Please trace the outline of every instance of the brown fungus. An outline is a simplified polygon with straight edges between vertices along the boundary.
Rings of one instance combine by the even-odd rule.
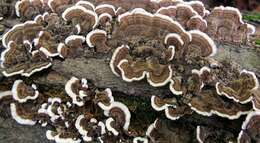
[[[16,14],[18,17],[27,18],[29,19],[43,11],[43,5],[42,0],[19,0],[21,1],[17,1],[15,5],[15,10]]]
[[[99,5],[95,8],[95,12],[99,15],[104,14],[102,13],[107,13],[113,17],[116,15],[116,9],[113,5],[107,4],[101,4]]]
[[[52,11],[57,13],[61,13],[67,8],[70,1],[71,0],[48,0],[48,5],[49,7]]]
[[[65,88],[65,90],[69,97],[70,96],[72,99],[72,103],[77,105],[78,106],[83,106],[86,99],[83,99],[89,96],[88,93],[88,88],[87,81],[86,79],[82,79],[80,80],[75,77],[73,77],[66,83]]]
[[[205,31],[207,27],[207,23],[206,20],[204,20],[201,16],[197,15],[194,16],[193,16],[188,20],[187,24],[187,28],[190,30],[196,30]]]
[[[78,5],[79,6],[73,6],[66,9],[62,14],[62,18],[66,21],[71,21],[73,25],[77,28],[77,33],[89,32],[88,31],[95,28],[98,24],[98,17],[96,13],[90,10],[89,10],[82,6]]]
[[[205,8],[204,4],[200,1],[190,1],[185,3],[185,4],[189,5],[202,17],[204,17],[206,15],[207,11]]]
[[[74,5],[78,6],[82,6],[89,10],[95,11],[95,7],[91,2],[87,1],[80,1],[82,0],[79,1]]]
[[[34,46],[42,52],[48,57],[53,57],[58,56],[57,47],[57,43],[56,43],[54,38],[53,37],[49,32],[45,31],[40,31],[40,33],[39,33],[37,38],[34,39]]]
[[[260,134],[260,112],[258,111],[254,111],[250,113],[249,113],[246,118],[242,125],[242,127],[238,137],[237,140],[238,143],[256,142],[259,142],[260,140],[259,136]]]
[[[168,119],[175,120],[179,119],[182,116],[186,114],[191,113],[190,107],[186,105],[182,104],[181,106],[177,101],[176,98],[172,97],[173,98],[161,98],[156,96],[152,96],[151,99],[151,104],[154,110],[155,109],[157,111],[165,111],[165,114]]]
[[[46,134],[47,139],[52,140],[58,143],[80,143],[81,141],[81,139],[79,139],[78,140],[77,135],[69,133],[71,132],[61,131],[54,131],[48,130],[47,129]]]
[[[75,127],[76,127],[78,131],[81,135],[84,141],[88,142],[91,141],[97,140],[101,140],[101,138],[106,132],[105,124],[104,123],[100,121],[99,122],[94,118],[90,116],[92,115],[79,115],[76,120],[75,123]]]
[[[252,91],[257,89],[259,86],[259,84],[255,74],[252,72],[246,70],[242,70],[240,74],[239,79],[232,81],[226,85],[220,82],[217,82],[216,85],[216,90],[219,95],[223,95],[235,101],[243,104],[247,103],[251,101],[253,97],[252,94],[253,94]]]
[[[20,74],[23,76],[29,77],[30,76],[36,72],[38,72],[44,69],[48,68],[53,64],[51,64],[49,59],[47,58],[45,54],[38,50],[30,52],[22,45],[18,45],[12,41],[10,43],[9,41],[8,47],[5,51],[1,53],[1,58],[2,62],[1,65],[4,69],[2,73],[7,77],[15,75]]]
[[[25,125],[31,125],[31,126],[36,124],[37,123],[34,119],[33,121],[33,117],[34,115],[29,112],[27,112],[23,111],[22,107],[20,107],[22,106],[15,103],[11,103],[10,106],[11,114],[13,119],[20,124]]]
[[[248,38],[249,35],[254,33],[255,29],[254,27],[250,25],[243,22],[242,20],[242,16],[239,10],[235,8],[231,7],[225,7],[221,6],[219,7],[215,7],[207,17],[206,19],[208,26],[206,32],[207,33],[214,39],[219,41],[230,42],[239,43],[243,43],[247,42]]]
[[[23,103],[27,101],[28,100],[35,100],[39,95],[39,91],[38,93],[36,85],[32,84],[32,86],[29,86],[25,84],[22,80],[16,80],[13,85],[12,89],[12,93],[13,99],[19,102],[19,103]]]
[[[96,29],[88,33],[86,37],[86,41],[89,47],[95,47],[95,48],[97,52],[106,53],[111,49],[106,43],[107,41],[107,35],[106,31],[98,29]]]
[[[60,57],[65,58],[75,58],[82,54],[83,50],[83,43],[85,43],[85,37],[77,35],[72,35],[70,36],[65,39],[65,43],[60,43],[57,48],[57,50],[59,54]]]
[[[242,105],[238,103],[232,101],[228,101],[224,100],[220,97],[218,95],[216,92],[209,90],[203,90],[195,96],[190,99],[192,100],[188,103],[191,108],[199,114],[203,115],[204,116],[211,116],[214,114],[215,114],[221,117],[227,118],[231,120],[239,118],[241,115],[248,114],[251,109],[251,107],[247,105]]]
[[[180,24],[169,17],[168,16],[157,13],[156,14],[152,14],[144,10],[144,9],[137,8],[125,13],[118,16],[118,19],[119,25],[117,29],[112,37],[116,38],[121,37],[122,39],[129,40],[134,36],[141,36],[161,39],[165,36],[170,33],[175,33],[181,36],[181,37],[184,42],[188,42],[192,39],[191,38],[190,34],[184,30]],[[161,32],[161,30],[163,31],[165,32]]]
[[[147,77],[147,81],[153,86],[157,87],[158,86],[162,86],[168,83],[172,75],[172,70],[170,66],[171,65],[164,65],[160,64],[158,60],[154,58],[147,58],[146,61],[134,61],[128,53],[129,53],[129,47],[127,46],[122,45],[122,46],[117,48],[114,53],[110,62],[110,66],[113,72],[118,76],[121,72],[122,79],[128,82],[129,82],[142,80],[145,76]],[[146,49],[150,50],[149,49],[148,47],[143,47]],[[141,50],[141,53],[145,51]],[[175,51],[171,50],[169,51],[173,52]],[[174,55],[174,53],[171,54]]]
[[[106,120],[106,127],[108,131],[112,132],[114,136],[118,136],[121,130],[122,131],[128,131],[128,127],[129,129],[131,115],[129,110],[127,107],[127,106],[120,102],[114,101],[111,90],[110,89],[106,89],[105,91],[97,93],[96,95],[96,99],[99,107],[103,110],[104,110],[104,115],[108,117]]]
[[[39,32],[43,30],[43,27],[39,24],[34,21],[26,21],[25,23],[19,24],[16,25],[11,28],[8,32],[3,35],[2,42],[3,46],[7,48],[9,42],[12,41],[16,42],[18,44],[22,44],[24,41],[29,40],[27,41],[32,42],[33,40]]]
[[[182,82],[180,78],[175,77],[171,79],[169,87],[170,87],[171,92],[175,95],[182,95],[183,93],[183,89]]]
[[[255,110],[260,110],[260,92],[259,87],[257,90],[253,91],[253,97],[252,102],[254,111]]]

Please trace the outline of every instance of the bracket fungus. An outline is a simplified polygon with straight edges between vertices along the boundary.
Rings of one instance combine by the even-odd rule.
[[[122,84],[133,96],[136,90],[140,90],[140,93],[145,92],[144,100],[150,99],[150,104],[155,111],[163,111],[167,119],[163,119],[172,123],[192,123],[191,127],[192,133],[197,126],[197,141],[202,142],[215,142],[213,138],[236,130],[220,126],[221,130],[214,131],[210,126],[212,122],[204,122],[203,116],[208,116],[217,115],[215,119],[238,123],[243,117],[247,115],[237,139],[239,143],[259,141],[259,119],[260,99],[258,78],[255,73],[243,69],[238,76],[239,68],[223,67],[222,63],[216,66],[213,58],[217,51],[214,40],[218,42],[246,43],[250,35],[255,32],[255,28],[242,20],[241,13],[235,8],[219,6],[209,12],[201,1],[184,2],[180,0],[93,0],[89,1],[77,0],[21,0],[16,2],[15,7],[16,14],[23,23],[16,24],[2,36],[1,71],[5,77],[1,78],[0,88],[8,86],[8,91],[0,93],[0,101],[10,106],[12,118],[22,125],[33,125],[38,124],[49,129],[46,133],[46,138],[52,141],[64,143],[95,142],[121,142],[148,143],[177,140],[178,134],[163,133],[161,115],[152,111],[152,117],[143,118],[136,128],[139,113],[150,109],[140,107],[148,105],[137,97],[130,97],[125,95],[113,78],[121,78],[127,82],[134,82],[145,80],[152,86],[157,88],[153,90],[143,90],[142,82],[135,85],[136,89],[131,89],[133,84]],[[67,63],[78,69],[78,61],[82,59],[83,67],[93,61],[103,62],[106,67],[108,62],[112,73],[118,77],[114,77],[101,66],[96,64],[94,73],[102,78],[90,75],[92,71],[84,72],[78,70],[92,70],[93,66],[64,72],[57,70],[58,65]],[[147,128],[146,133],[140,128],[144,128],[143,122],[148,123],[155,115],[157,119]],[[48,68],[47,73],[31,75]],[[156,91],[160,94],[150,93],[146,91]],[[176,132],[184,134],[179,128]],[[233,140],[225,138],[226,143]],[[56,80],[51,82],[50,77]],[[204,118],[209,121],[212,118]],[[72,78],[65,82],[68,77]],[[136,104],[131,100],[138,101]],[[57,73],[52,77],[53,72]],[[197,113],[201,116],[191,113]]]
[[[82,141],[79,139],[77,139],[75,135],[64,132],[58,133],[60,132],[48,130],[47,129],[46,134],[47,139],[52,140],[58,143],[79,143]]]
[[[77,35],[72,35],[70,36],[65,39],[65,43],[59,43],[58,48],[57,46],[57,50],[58,52],[60,57],[65,58],[74,58],[80,55],[83,51],[83,45],[85,42],[85,37]]]
[[[20,74],[23,76],[29,77],[30,76],[36,72],[37,72],[50,67],[51,66],[50,59],[47,58],[45,54],[38,50],[36,50],[30,53],[26,48],[24,45],[17,45],[14,41],[10,41],[7,47],[4,52],[1,53],[1,62],[2,60],[1,67],[5,69],[4,70],[2,73],[7,77],[15,75]]]
[[[34,42],[34,46],[42,52],[47,56],[49,57],[53,57],[58,55],[57,50],[57,45],[55,41],[50,33],[45,31],[40,31],[37,38],[35,38],[33,42]]]
[[[20,0],[22,1],[17,1],[15,5],[15,11],[17,16],[20,17],[26,18],[30,18],[38,14],[43,11],[43,5],[42,0]]]
[[[259,89],[259,84],[255,74],[252,72],[246,70],[242,70],[240,74],[240,76],[238,80],[233,81],[227,85],[222,84],[224,83],[217,82],[216,85],[216,90],[219,95],[223,95],[235,101],[243,104],[247,103],[251,101],[253,97],[252,94],[253,94],[252,91],[257,89],[258,87]]]
[[[31,43],[38,33],[43,30],[43,26],[42,26],[34,21],[27,21],[24,23],[18,24],[12,27],[8,32],[3,35],[2,42],[4,47],[7,48],[8,48],[8,43],[12,41],[16,42],[17,44],[22,43],[27,40]]]
[[[17,121],[19,124],[28,125],[35,125],[37,122],[33,120],[32,121],[33,115],[27,113],[27,114],[21,111],[19,107],[16,103],[11,103],[10,106],[11,114],[13,119]]]
[[[87,32],[92,29],[93,29],[97,26],[98,22],[98,17],[96,13],[90,10],[89,10],[82,6],[78,5],[76,7],[76,5],[66,9],[62,14],[62,18],[66,21],[71,21],[72,23],[77,29],[78,30],[77,33],[86,32]]]
[[[98,52],[105,53],[109,51],[111,48],[106,44],[107,40],[107,35],[106,31],[98,29],[96,29],[88,33],[86,37],[86,41],[89,47],[95,47],[97,53]]]
[[[178,103],[177,102],[176,98],[161,98],[156,96],[152,96],[151,99],[151,104],[153,108],[157,111],[165,111],[165,114],[168,119],[175,120],[179,119],[183,115],[191,113],[190,107],[186,105],[182,105]]]
[[[60,13],[65,10],[68,6],[68,5],[70,2],[70,0],[48,0],[48,4],[47,2],[49,8],[54,12],[59,13]]]
[[[244,43],[248,40],[248,36],[254,33],[255,32],[255,28],[251,25],[244,22],[243,22],[241,13],[238,9],[231,7],[225,7],[221,6],[219,7],[215,7],[206,18],[207,24],[208,24],[206,32],[213,38],[219,41],[229,42],[234,43]]]
[[[245,106],[235,102],[231,101],[226,101],[221,99],[216,92],[211,91],[207,90],[204,90],[200,92],[198,96],[192,98],[189,104],[190,107],[199,114],[206,116],[211,116],[214,114],[215,114],[222,117],[230,119],[236,119],[240,117],[242,115],[248,114],[251,109],[250,106],[246,105]]]
[[[259,137],[260,131],[260,122],[259,124],[260,118],[260,112],[258,111],[254,111],[250,113],[249,113],[246,118],[242,125],[242,127],[238,137],[237,140],[238,143],[254,142],[258,142],[260,141]]]
[[[95,118],[91,118],[91,115],[79,115],[75,123],[75,126],[80,134],[82,135],[83,140],[87,142],[95,140],[92,138],[100,139],[98,140],[102,141],[100,137],[106,133],[105,124],[102,122],[98,122]]]
[[[127,106],[120,102],[114,101],[111,90],[110,89],[106,89],[106,90],[102,92],[98,92],[96,95],[96,99],[99,107],[103,110],[104,110],[104,115],[108,117],[108,119],[106,119],[106,126],[107,130],[111,132],[116,136],[118,136],[121,130],[126,131],[128,131],[128,127],[129,129],[131,115],[129,110]]]
[[[83,106],[84,104],[84,99],[82,98],[85,98],[90,95],[87,94],[88,90],[87,80],[86,79],[82,79],[80,80],[75,77],[73,77],[66,83],[65,88],[65,90],[68,95],[72,98],[72,103],[77,105],[78,106]]]
[[[13,85],[12,89],[12,93],[14,100],[18,101],[19,103],[23,103],[27,101],[28,100],[32,100],[36,99],[39,95],[39,92],[37,90],[36,84],[35,86],[33,83],[31,87],[26,85],[22,80],[16,80]]]
[[[254,111],[255,110],[260,110],[260,92],[258,88],[257,90],[253,91],[253,97],[252,102]]]

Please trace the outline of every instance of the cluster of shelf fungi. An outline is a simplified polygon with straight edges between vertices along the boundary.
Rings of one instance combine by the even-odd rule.
[[[151,92],[150,99],[151,108],[159,112],[165,112],[165,117],[171,120],[182,120],[183,116],[195,113],[205,116],[218,116],[232,120],[246,117],[241,126],[241,132],[235,137],[224,141],[229,142],[236,142],[243,143],[260,141],[260,102],[259,83],[255,73],[250,71],[223,67],[223,63],[215,61],[212,57],[217,51],[214,41],[225,42],[236,44],[246,44],[249,37],[255,30],[253,26],[242,21],[241,14],[236,8],[228,7],[216,7],[210,11],[206,10],[202,2],[196,1],[189,2],[165,0],[157,1],[141,0],[137,1],[125,0],[92,0],[88,1],[76,0],[20,0],[15,5],[15,12],[21,23],[14,26],[3,35],[2,39],[3,51],[1,55],[1,71],[6,79],[15,79],[9,90],[0,92],[1,103],[7,100],[10,104],[11,117],[20,124],[27,125],[34,125],[39,124],[44,127],[48,126],[52,128],[46,132],[47,139],[58,143],[101,142],[130,142],[139,143],[158,142],[162,139],[160,131],[161,125],[159,117],[151,125],[147,125],[147,132],[137,133],[131,129],[131,112],[125,104],[114,99],[113,92],[110,88],[102,89],[89,84],[88,79],[75,77],[72,73],[70,78],[64,86],[64,92],[60,94],[45,95],[40,85],[30,82],[30,79],[52,69],[53,62],[58,61],[62,62],[71,59],[94,57],[104,56],[109,60],[108,64],[115,77],[127,82],[134,82],[146,81],[151,88],[163,88],[170,91],[172,95],[155,95]],[[218,131],[205,126],[198,125],[196,129],[196,140],[201,143],[206,142],[212,142],[211,137],[218,136]]]

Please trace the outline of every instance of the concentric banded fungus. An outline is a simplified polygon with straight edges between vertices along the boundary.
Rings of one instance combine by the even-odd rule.
[[[166,84],[170,81],[172,74],[172,70],[170,65],[164,65],[160,64],[158,60],[152,57],[146,59],[146,61],[133,61],[132,57],[128,54],[130,52],[127,50],[130,50],[128,46],[126,46],[122,45],[122,46],[117,48],[114,53],[110,62],[110,66],[113,71],[117,76],[120,72],[123,79],[124,80],[128,82],[137,81],[141,80],[146,76],[147,76],[147,80],[151,85],[156,87],[165,85]],[[147,50],[152,52],[155,51],[151,48],[147,47],[140,47],[140,49],[137,49],[137,52],[143,53]],[[174,50],[170,50],[171,54],[174,55]],[[126,58],[127,59],[122,59],[122,58]]]
[[[175,107],[171,107],[171,106],[165,109],[165,114],[167,118],[172,120],[176,120],[185,115],[186,114],[191,114],[192,112],[192,111],[189,106],[182,104],[184,105],[178,105]]]
[[[59,119],[60,119],[64,120],[64,116],[63,114],[66,109],[66,107],[62,105],[61,106],[61,102],[62,102],[60,98],[56,98],[57,97],[53,98],[48,98],[48,103],[45,103],[41,105],[41,108],[39,108],[38,113],[39,114],[43,114],[47,115],[50,119],[52,123],[58,122],[56,121]]]
[[[169,16],[170,17],[177,21],[184,27],[186,27],[186,24],[191,17],[195,15],[198,15],[196,11],[194,11],[192,7],[190,5],[186,5],[181,3],[182,4],[178,4],[175,6],[163,7],[158,10],[157,13],[158,13]]]
[[[248,36],[253,33],[255,31],[253,27],[254,26],[250,26],[242,21],[242,17],[241,14],[238,9],[231,7],[225,7],[221,6],[219,7],[215,7],[207,17],[206,19],[208,24],[207,30],[206,30],[209,35],[213,38],[217,40],[222,41],[240,43],[244,43],[248,40]]]
[[[119,47],[115,52],[113,56],[110,64],[112,71],[118,75],[121,73],[122,78],[126,81],[130,82],[143,79],[147,75],[148,82],[155,87],[164,85],[168,83],[171,78],[172,71],[171,66],[168,62],[169,62],[174,58],[175,52],[181,59],[185,55],[186,59],[191,59],[195,56],[202,57],[207,57],[215,54],[216,48],[214,43],[206,34],[201,32],[197,30],[187,32],[180,26],[178,22],[174,21],[167,16],[159,14],[154,14],[149,13],[142,9],[135,9],[130,12],[126,12],[118,17],[119,25],[118,29],[111,36],[116,39],[121,39],[123,43],[123,41],[130,41],[130,43],[134,45],[134,47],[130,49],[128,47],[129,52],[123,52],[127,50],[127,46]],[[164,42],[167,46],[167,48],[161,48],[161,51],[156,49],[153,45],[141,45],[136,47],[135,45],[140,45],[135,43],[131,43],[134,40],[139,39],[135,37],[142,37],[154,39],[158,40],[158,42]],[[171,51],[170,58],[165,58],[167,51]],[[121,59],[120,57],[121,51],[127,58]],[[160,30],[164,31],[163,34],[159,34]],[[144,30],[148,27],[152,27],[148,30]],[[167,28],[161,28],[162,25]],[[161,64],[162,61],[167,64]],[[143,60],[135,60],[139,58]],[[165,36],[165,39],[160,38]],[[193,9],[190,6],[189,9]],[[161,23],[158,25],[156,24]]]
[[[39,32],[43,30],[43,27],[37,23],[33,21],[27,21],[27,22],[20,24],[18,24],[12,27],[8,32],[4,34],[2,40],[3,46],[7,48],[9,42],[12,41],[16,42],[18,44],[22,44],[25,40],[29,40],[27,41],[32,42],[34,38]]]
[[[206,34],[200,31],[196,30],[189,31],[190,35],[191,33],[192,38],[191,42],[188,45],[186,49],[189,56],[194,57],[191,55],[198,55],[204,57],[212,56],[216,54],[217,49],[215,44],[213,40]],[[200,51],[197,51],[198,50]],[[190,52],[192,53],[189,53]]]
[[[180,78],[173,78],[172,80],[171,78],[170,85],[169,84],[171,92],[175,95],[179,95],[183,94],[183,92],[181,80]]]
[[[252,72],[244,70],[240,73],[239,79],[235,80],[231,82],[226,85],[220,82],[216,83],[216,90],[219,95],[223,95],[235,101],[243,104],[247,103],[251,101],[253,97],[252,94],[252,90],[256,90],[259,86],[259,84],[256,75]]]
[[[116,15],[116,10],[114,6],[109,4],[100,4],[102,5],[98,5],[95,9],[95,12],[99,15],[106,13],[107,13],[113,17]]]
[[[38,92],[36,87],[33,83],[31,87],[26,85],[22,80],[16,80],[13,85],[12,90],[13,99],[19,102],[19,103],[23,103],[27,101],[28,100],[32,100],[36,99],[39,95],[39,92]]]
[[[168,119],[175,120],[179,119],[180,117],[189,112],[190,112],[190,108],[188,106],[184,105],[180,105],[178,104],[176,99],[174,98],[169,98],[163,99],[156,96],[152,96],[151,100],[151,104],[153,108],[157,111],[165,111],[165,114]]]
[[[102,5],[98,5],[95,9],[95,11],[99,16],[98,15],[99,23],[99,24],[104,27],[106,27],[108,23],[108,22],[112,21],[113,17],[115,17],[117,12],[117,11],[113,5],[107,4],[100,4]]]
[[[98,92],[95,97],[98,103],[99,107],[103,110],[104,110],[104,116],[105,114],[108,118],[109,117],[106,121],[106,126],[107,130],[111,132],[116,136],[118,136],[121,130],[122,131],[128,131],[128,128],[130,124],[130,120],[131,116],[130,112],[127,107],[127,106],[120,102],[118,102],[114,101],[111,90],[110,89],[106,89],[106,90],[102,92]]]
[[[16,43],[12,41],[11,42],[10,41],[6,50],[1,53],[1,59],[2,63],[1,64],[2,68],[4,68],[3,74],[8,77],[11,76],[15,75],[20,74],[23,76],[29,77],[30,76],[36,72],[38,72],[51,66],[50,60],[41,52],[37,50],[31,53],[22,45],[16,45]]]
[[[187,28],[191,30],[196,30],[205,31],[207,27],[207,23],[206,20],[204,20],[201,16],[197,15],[193,16],[192,16],[187,23]]]
[[[188,1],[190,2],[186,2],[184,3],[190,5],[193,9],[194,10],[202,17],[204,17],[206,15],[207,11],[205,8],[204,4],[200,1]]]
[[[142,8],[150,12],[155,12],[160,6],[160,2],[158,2],[147,0],[130,1],[128,0],[116,0],[118,1],[110,0],[96,0],[95,3],[96,5],[109,4],[114,6],[118,8],[117,11],[118,12],[122,10],[123,11],[127,11],[136,8]],[[175,3],[169,0],[165,0],[161,2],[164,2],[168,5]],[[167,3],[169,2],[170,4]]]
[[[191,98],[191,100],[189,104],[190,107],[199,114],[203,115],[204,116],[211,116],[214,114],[218,115],[219,116],[233,120],[238,118],[242,115],[247,114],[251,109],[251,107],[247,105],[242,105],[231,100],[230,101],[224,100],[214,91],[207,90],[203,90],[195,96]]]
[[[195,93],[199,93],[204,86],[204,85],[209,83],[213,81],[211,71],[208,67],[202,67],[200,70],[194,69],[192,71],[191,83],[188,87],[188,90],[193,92]]]
[[[109,51],[111,48],[107,46],[106,41],[107,43],[107,35],[106,31],[98,29],[96,29],[88,33],[86,37],[86,41],[89,47],[95,47],[95,48],[97,52],[101,52],[105,53]]]
[[[174,107],[176,107],[177,101],[175,98],[169,98],[163,99],[159,97],[155,96],[152,96],[151,99],[151,104],[153,108],[157,111],[161,111],[166,109],[171,106]]]
[[[15,5],[15,11],[17,16],[20,17],[27,18],[31,18],[36,15],[40,13],[43,9],[43,4],[41,0],[20,0],[22,1],[17,1]]]
[[[75,77],[73,77],[66,83],[65,88],[65,90],[68,95],[72,98],[72,103],[77,105],[78,106],[83,106],[86,99],[83,98],[86,98],[88,95],[89,97],[88,92],[88,88],[87,81],[86,79],[82,79],[80,80]]]
[[[172,70],[170,64],[169,66],[165,65],[161,65],[154,59],[150,59],[149,61],[145,62],[141,62],[129,61],[124,59],[119,62],[118,67],[120,69],[123,80],[129,82],[142,80],[146,75],[148,83],[151,85],[155,87],[163,86],[169,82],[171,78],[172,74]]]
[[[23,20],[34,17],[34,21],[29,21],[16,25],[3,36],[3,45],[6,49],[1,53],[1,65],[5,76],[21,75],[27,76],[51,66],[51,58],[58,55],[63,58],[92,57],[100,58],[105,61],[109,58],[111,49],[115,50],[110,62],[110,66],[114,74],[121,77],[126,81],[131,82],[145,78],[154,87],[164,86],[170,82],[170,90],[175,95],[183,95],[164,98],[152,96],[151,101],[152,107],[157,111],[164,111],[168,119],[176,120],[186,114],[190,114],[192,110],[205,116],[210,116],[214,114],[231,119],[236,119],[252,110],[251,104],[239,104],[252,101],[254,110],[258,110],[260,106],[260,96],[252,94],[258,86],[258,82],[254,74],[246,71],[241,72],[238,80],[233,81],[237,76],[230,72],[229,67],[225,68],[219,67],[210,69],[206,67],[212,64],[208,57],[215,54],[216,48],[214,43],[205,32],[221,40],[235,42],[244,42],[255,30],[251,25],[243,23],[240,14],[236,9],[220,7],[213,10],[211,14],[205,8],[201,2],[178,2],[170,0],[95,0],[88,1],[72,0],[22,0],[16,3],[16,13]],[[125,104],[115,101],[109,88],[100,93],[96,88],[104,88],[94,83],[89,88],[86,79],[79,79],[72,77],[65,85],[65,94],[50,86],[39,88],[39,90],[51,89],[40,94],[35,85],[29,86],[21,80],[15,80],[12,91],[0,92],[1,103],[7,104],[4,97],[9,96],[7,101],[11,108],[12,116],[18,123],[32,125],[39,123],[43,126],[49,125],[55,130],[46,132],[47,138],[56,142],[78,143],[83,142],[141,142],[145,143],[152,142],[168,142],[179,141],[176,137],[170,138],[171,131],[165,131],[165,122],[157,120],[149,127],[144,138],[135,136],[143,134],[133,126],[128,132],[131,115]],[[243,126],[238,140],[247,140],[256,141],[258,137],[258,111],[257,115],[246,120]],[[199,126],[198,136],[199,142],[212,140],[212,136],[223,136],[210,131],[207,127]],[[48,75],[47,80],[60,77],[62,81],[68,76],[57,76],[52,69]],[[36,81],[41,74],[34,76],[33,81],[28,78],[28,82]],[[178,127],[177,131],[183,135],[185,130]],[[60,58],[54,58],[55,67],[59,62]],[[4,87],[6,91],[8,82],[3,82]],[[102,58],[103,53],[109,53]],[[3,81],[10,81],[3,77]],[[225,32],[231,33],[225,36]],[[220,94],[232,99],[228,99]],[[180,120],[178,124],[184,122]]]
[[[260,141],[259,137],[260,133],[260,122],[259,124],[260,118],[260,113],[259,111],[255,111],[248,114],[245,121],[244,121],[242,125],[242,129],[239,134],[238,139],[238,143],[257,142],[259,142]]]
[[[152,142],[155,142],[159,134],[158,133],[158,128],[160,123],[157,118],[151,125],[147,128],[146,135]]]
[[[49,7],[53,12],[60,13],[62,12],[67,8],[70,1],[71,0],[48,0],[48,5]]]
[[[65,43],[66,44],[62,43],[59,44],[57,49],[58,49],[59,56],[63,58],[75,58],[80,55],[83,51],[83,45],[81,44],[85,43],[85,37],[77,35],[72,35],[68,37],[65,39]]]
[[[143,9],[137,8],[135,9],[118,16],[119,27],[118,28],[115,32],[115,38],[119,37],[124,38],[121,40],[130,39],[134,36],[138,36],[138,37],[142,36],[147,37],[162,39],[162,37],[164,37],[169,33],[175,33],[181,36],[181,37],[184,42],[188,42],[191,41],[191,37],[189,33],[184,30],[180,24],[169,17],[158,13],[154,14],[149,13]],[[165,32],[160,32],[161,30]],[[163,36],[162,34],[158,33],[163,33]]]
[[[89,115],[79,115],[75,123],[75,126],[80,134],[82,135],[83,140],[87,142],[95,140],[98,140],[102,135],[106,133],[106,131],[105,126],[103,122],[99,122],[94,118],[93,118]]]
[[[103,27],[108,27],[109,25],[109,21],[110,23],[113,19],[113,18],[110,14],[106,13],[102,13],[104,14],[99,15],[99,24]],[[105,30],[110,30],[108,28]]]
[[[86,1],[79,1],[74,5],[78,6],[82,6],[89,10],[95,11],[93,10],[95,10],[95,6],[90,2]]]
[[[19,107],[16,103],[12,103],[10,104],[11,114],[13,119],[20,124],[27,125],[35,125],[36,123],[37,122],[31,119],[33,118],[31,114],[26,113],[22,112],[22,109],[21,111]]]
[[[74,26],[78,29],[77,33],[88,32],[90,30],[95,28],[98,24],[98,17],[96,13],[90,10],[89,10],[82,6],[73,6],[71,7],[66,9],[62,14],[63,19],[66,21],[71,21]]]
[[[115,75],[120,76],[120,71],[117,67],[117,66],[121,60],[125,58],[128,54],[129,56],[129,48],[130,50],[129,46],[125,45],[121,45],[123,46],[118,47],[114,52],[110,61],[110,67],[112,71]]]
[[[254,95],[252,101],[253,105],[253,109],[258,111],[259,109],[260,111],[260,89],[259,88],[253,92]]]
[[[49,130],[48,131],[47,129],[46,134],[47,139],[55,141],[57,143],[79,143],[82,141],[79,139],[77,139],[77,136],[69,133],[63,132],[61,132],[61,133]]]
[[[38,35],[38,37],[34,39],[34,43],[35,47],[39,49],[41,51],[47,56],[49,57],[53,57],[58,55],[57,50],[57,44],[53,38],[53,37],[49,32],[45,31],[41,31]]]

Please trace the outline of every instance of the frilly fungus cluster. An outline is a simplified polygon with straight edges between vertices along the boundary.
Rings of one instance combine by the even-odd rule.
[[[109,63],[112,73],[127,82],[135,82],[145,79],[153,88],[165,86],[171,91],[172,95],[159,96],[151,94],[151,107],[157,111],[164,111],[167,118],[171,120],[176,120],[187,114],[191,114],[193,111],[204,116],[210,116],[215,115],[232,120],[237,119],[242,115],[247,115],[237,139],[241,143],[259,141],[260,102],[259,85],[257,77],[253,72],[245,70],[227,77],[226,72],[220,63],[212,62],[211,56],[215,54],[217,50],[213,40],[237,43],[243,43],[247,42],[249,35],[254,33],[254,27],[242,21],[241,14],[236,8],[218,6],[211,11],[206,10],[203,4],[199,1],[187,2],[166,0],[156,1],[143,0],[137,1],[124,0],[110,1],[101,0],[91,1],[63,0],[21,0],[16,3],[15,8],[16,14],[23,22],[12,27],[8,32],[3,35],[2,44],[5,49],[1,54],[1,66],[3,70],[3,75],[7,77],[18,75],[29,77],[36,73],[51,67],[53,60],[62,60],[84,56],[85,51],[91,51],[95,54],[104,54],[111,55]],[[43,94],[36,84],[29,84],[22,80],[16,80],[13,84],[11,91],[1,93],[0,99],[10,95],[12,99],[10,106],[12,116],[19,124],[30,125],[40,124],[44,126],[52,126],[54,130],[48,130],[46,134],[47,138],[56,142],[122,142],[127,142],[130,138],[133,143],[157,142],[159,126],[158,119],[147,128],[146,134],[132,134],[129,130],[131,114],[127,106],[123,103],[115,100],[110,89],[98,90],[88,85],[87,79],[79,79],[73,76],[65,85],[64,94],[51,96]],[[206,127],[197,126],[197,139],[200,143],[209,141],[214,132]]]

